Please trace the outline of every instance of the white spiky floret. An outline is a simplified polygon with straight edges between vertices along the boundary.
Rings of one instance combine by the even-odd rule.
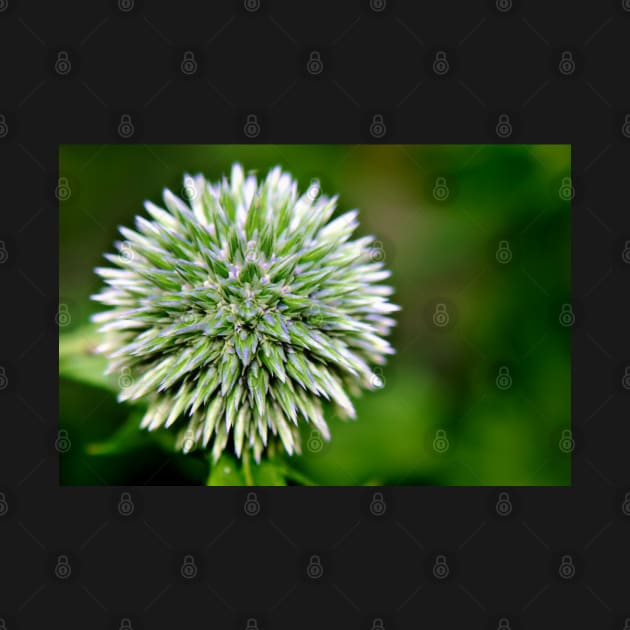
[[[135,229],[119,228],[124,241],[114,243],[119,253],[105,257],[114,266],[95,269],[107,286],[92,298],[111,308],[93,316],[105,338],[98,350],[109,358],[108,372],[131,376],[119,395],[119,401],[145,400],[149,406],[140,426],[149,429],[179,427],[177,446],[186,452],[207,447],[216,461],[229,444],[238,457],[248,448],[258,462],[271,441],[280,442],[288,453],[300,452],[299,422],[311,423],[327,440],[330,436],[321,400],[329,400],[341,418],[355,418],[355,410],[348,394],[379,387],[382,382],[369,366],[384,364],[386,356],[394,352],[386,337],[396,321],[389,316],[400,308],[388,301],[394,289],[379,283],[390,276],[382,261],[373,260],[374,236],[349,240],[358,226],[358,211],[352,209],[331,221],[338,199],[318,194],[319,183],[299,197],[297,183],[277,166],[261,181],[234,163],[230,176],[213,185],[201,175],[184,177],[185,202],[165,188],[163,195],[165,209],[146,201],[147,218],[136,216]]]

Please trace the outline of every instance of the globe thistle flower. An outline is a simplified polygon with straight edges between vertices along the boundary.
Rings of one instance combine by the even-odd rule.
[[[355,418],[355,411],[349,396],[382,384],[369,365],[381,365],[394,350],[384,338],[395,323],[390,314],[400,308],[387,301],[393,288],[379,283],[390,275],[376,259],[373,236],[349,240],[358,225],[356,209],[330,221],[338,199],[319,195],[316,182],[300,197],[295,180],[276,166],[262,182],[235,163],[230,178],[213,185],[200,176],[184,176],[185,202],[166,189],[163,195],[165,209],[146,201],[145,208],[150,218],[135,218],[136,229],[119,228],[124,240],[115,244],[119,254],[104,256],[115,266],[95,269],[107,285],[94,299],[111,308],[92,317],[106,337],[99,349],[109,360],[108,373],[118,373],[121,386],[119,401],[145,400],[149,406],[140,426],[149,429],[179,427],[176,447],[188,452],[197,448],[209,448],[215,461],[228,446],[240,457],[246,449],[258,460],[271,443],[280,443],[289,454],[300,451],[299,422],[310,423],[327,440],[330,436],[321,401],[330,401],[341,418]]]

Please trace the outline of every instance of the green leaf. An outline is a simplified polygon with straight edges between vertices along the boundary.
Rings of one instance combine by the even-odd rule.
[[[300,471],[285,463],[279,469],[280,474],[282,474],[285,479],[291,480],[295,482],[300,485],[307,486],[313,486],[322,485],[315,482]]]
[[[281,468],[272,462],[268,461],[263,461],[259,464],[253,464],[251,468],[251,472],[256,486],[287,486],[286,481]]]
[[[86,325],[71,332],[60,335],[59,342],[59,373],[61,377],[116,392],[118,391],[117,382],[105,375],[106,365],[106,360],[103,356],[95,354],[95,350],[100,340],[99,334],[94,326]]]
[[[175,436],[173,432],[165,430],[146,431],[140,428],[140,423],[145,412],[144,408],[140,409],[136,406],[125,422],[106,439],[99,442],[94,442],[86,445],[86,451],[89,455],[104,456],[130,453],[137,450],[144,449],[150,446],[157,447],[168,453],[172,453],[175,449]]]
[[[224,453],[215,464],[211,462],[210,467],[210,472],[206,484],[208,486],[242,486],[246,485],[242,473],[241,469],[234,458]]]
[[[142,418],[142,413],[135,412],[109,437],[104,441],[92,443],[86,445],[86,452],[91,455],[105,455],[120,454],[132,451],[147,446],[148,432],[140,430],[140,422]]]

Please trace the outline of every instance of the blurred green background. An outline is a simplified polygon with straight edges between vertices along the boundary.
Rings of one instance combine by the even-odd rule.
[[[358,207],[361,224],[358,235],[376,234],[396,292],[392,300],[403,306],[391,341],[398,352],[381,371],[385,387],[356,400],[358,421],[344,422],[328,414],[333,439],[327,444],[305,427],[302,454],[254,471],[257,484],[310,483],[321,485],[570,485],[570,347],[570,327],[561,316],[570,296],[570,145],[551,145],[61,145],[60,150],[60,402],[60,429],[70,448],[59,456],[61,484],[204,484],[208,476],[208,461],[202,454],[182,455],[173,452],[170,431],[151,434],[135,429],[143,410],[115,402],[116,379],[102,376],[104,361],[91,353],[97,339],[88,317],[100,307],[88,299],[101,285],[92,268],[104,264],[103,253],[112,251],[118,225],[131,225],[146,198],[160,205],[163,187],[182,195],[182,174],[202,172],[210,181],[228,173],[233,160],[262,176],[277,163],[296,177],[303,192],[316,177],[325,195],[340,194],[338,212]],[[242,483],[238,463],[227,457],[213,472],[213,484]]]

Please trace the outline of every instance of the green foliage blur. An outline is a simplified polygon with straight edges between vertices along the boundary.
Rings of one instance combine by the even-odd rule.
[[[126,485],[241,484],[252,478],[257,485],[309,484],[320,485],[569,485],[570,481],[570,434],[570,331],[565,304],[570,303],[570,147],[566,145],[370,145],[61,145],[60,174],[67,189],[60,202],[60,425],[73,446],[60,457],[60,483],[74,485]],[[375,234],[396,290],[393,300],[402,306],[392,341],[397,353],[382,370],[383,388],[356,399],[357,421],[343,422],[329,413],[332,440],[326,443],[306,425],[303,435],[303,454],[291,457],[279,453],[245,477],[240,462],[228,456],[212,468],[203,452],[184,456],[172,451],[172,435],[166,430],[149,433],[137,429],[143,408],[116,403],[117,378],[103,376],[104,360],[92,353],[98,339],[88,317],[100,307],[88,299],[101,285],[92,268],[104,264],[103,253],[112,252],[118,225],[132,225],[146,198],[160,205],[164,186],[181,195],[183,174],[201,172],[211,181],[228,174],[234,160],[263,176],[276,164],[289,171],[305,190],[316,177],[325,195],[340,194],[338,212],[358,207],[361,224],[358,235]]]

